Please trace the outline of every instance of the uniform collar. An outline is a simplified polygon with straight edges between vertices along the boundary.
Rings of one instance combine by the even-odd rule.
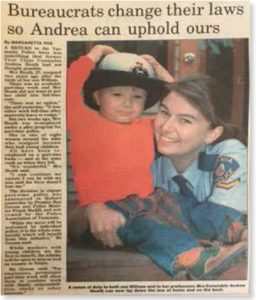
[[[169,158],[166,157],[162,157],[162,172],[163,184],[164,184],[168,183],[171,178],[175,176],[178,175],[179,175],[176,170],[172,162]],[[185,171],[182,175],[188,180],[190,184],[194,187],[196,178],[196,174],[198,173],[198,167],[197,169],[198,163],[198,159],[197,159],[192,162],[192,163]]]
[[[182,174],[185,179],[189,182],[192,187],[195,187],[197,185],[196,183],[198,172],[198,159],[197,159],[193,161],[191,165],[187,168],[183,174]]]
[[[178,174],[171,160],[168,158],[164,156],[161,157],[162,169],[162,176],[163,184],[164,184],[168,183],[169,179]]]
[[[200,154],[197,159],[195,159],[192,163],[181,175],[186,178],[192,187],[193,187],[197,186],[197,182],[200,177],[201,172],[212,172],[216,163],[216,160],[218,155],[210,153],[208,153],[210,147],[206,144],[205,148]],[[161,176],[163,184],[167,184],[174,176],[179,175],[176,170],[171,160],[165,156],[161,156],[161,164],[162,164],[161,168],[162,172]]]

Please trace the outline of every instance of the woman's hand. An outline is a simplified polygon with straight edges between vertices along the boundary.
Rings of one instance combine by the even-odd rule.
[[[156,74],[158,78],[167,82],[175,82],[175,79],[153,56],[144,54],[146,55],[141,55],[153,68],[154,69]]]
[[[104,56],[113,53],[117,53],[118,51],[113,48],[109,46],[103,45],[95,45],[89,52],[87,55],[94,63],[96,63]]]
[[[125,225],[125,217],[120,213],[108,207],[103,203],[92,204],[88,205],[86,210],[86,214],[91,232],[97,240],[101,241],[103,245],[111,247],[121,246],[122,242],[121,241],[116,234],[116,230],[121,226]]]

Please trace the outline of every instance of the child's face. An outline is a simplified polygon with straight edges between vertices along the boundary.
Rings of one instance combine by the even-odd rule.
[[[100,107],[99,111],[102,116],[107,119],[114,122],[123,124],[130,123],[134,120],[139,117],[144,108],[145,103],[147,96],[147,92],[140,88],[129,86],[118,86],[116,87],[112,87],[106,88],[99,90],[94,93],[95,101]]]

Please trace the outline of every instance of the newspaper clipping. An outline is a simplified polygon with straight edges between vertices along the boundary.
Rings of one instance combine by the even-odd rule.
[[[250,198],[247,175],[248,140],[250,5],[249,1],[177,1],[1,1],[2,100],[1,105],[2,138],[1,151],[2,158],[1,173],[1,293],[5,295],[70,295],[74,294],[95,295],[248,295],[250,290],[250,256],[248,234],[250,219]],[[90,75],[95,74],[101,60],[110,54],[131,53],[142,56],[143,62],[137,61],[132,71],[124,69],[116,77],[110,72],[107,78],[95,76],[88,94]],[[213,117],[206,100],[209,90],[203,86],[210,77],[218,83],[213,92],[218,92],[218,106],[211,110],[220,111],[221,117]],[[175,180],[167,182],[172,173],[184,175],[193,188],[194,195],[189,197]],[[123,59],[116,58],[116,64],[106,61],[102,73],[130,63],[133,58],[125,55]],[[108,116],[109,110],[114,106],[123,107],[117,119]],[[148,179],[148,172],[155,188],[153,193],[144,192]],[[226,122],[241,135],[224,135]],[[143,102],[146,109],[138,121],[134,121],[131,110],[144,111]],[[149,127],[147,123],[155,133],[155,144],[146,138]],[[109,171],[115,158],[123,167]],[[143,170],[152,155],[151,173]],[[113,231],[106,227],[111,220],[118,220]],[[155,85],[159,92],[148,106]],[[204,103],[199,102],[195,91],[202,94]],[[152,68],[157,78],[148,78]],[[122,73],[130,73],[125,81]],[[86,102],[90,95],[93,103]]]

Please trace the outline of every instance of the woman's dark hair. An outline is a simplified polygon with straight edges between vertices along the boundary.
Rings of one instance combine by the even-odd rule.
[[[244,143],[246,143],[246,139],[244,134],[241,129],[231,124],[227,123],[225,111],[230,108],[227,102],[226,109],[222,109],[225,108],[225,100],[219,95],[219,91],[217,83],[212,78],[208,76],[195,75],[186,77],[170,85],[170,90],[179,94],[186,98],[192,105],[202,113],[205,118],[209,121],[212,128],[214,128],[217,126],[223,126],[224,130],[222,135],[213,143],[217,143],[230,138],[238,139]]]

